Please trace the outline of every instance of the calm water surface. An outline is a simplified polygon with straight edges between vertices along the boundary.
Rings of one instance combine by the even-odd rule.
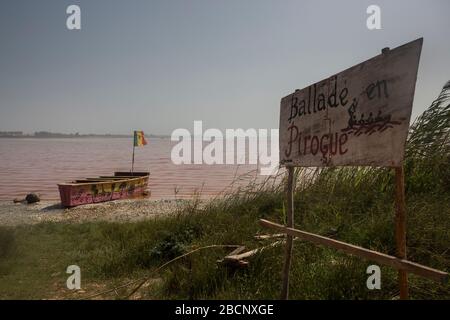
[[[115,171],[129,171],[131,166],[132,144],[131,139],[123,138],[89,138],[41,139],[29,138],[17,139],[1,138],[0,143],[0,200],[11,200],[17,197],[22,197],[31,192],[36,192],[44,199],[59,199],[57,183],[70,181],[75,179],[105,175],[110,175]],[[256,165],[174,165],[170,159],[171,149],[175,143],[167,139],[149,139],[149,145],[136,148],[135,161],[135,171],[151,171],[149,186],[151,193],[151,198],[160,199],[173,199],[177,191],[177,198],[189,198],[198,190],[203,197],[211,197],[219,194],[235,180],[236,175],[242,175],[256,169]],[[255,172],[240,180],[239,184],[246,184],[256,176]]]

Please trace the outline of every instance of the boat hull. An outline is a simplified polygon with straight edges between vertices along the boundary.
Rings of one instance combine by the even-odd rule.
[[[142,195],[146,190],[148,185],[149,175],[144,173],[136,173],[132,176],[121,176],[125,173],[115,173],[115,176],[111,177],[98,178],[98,180],[93,180],[96,178],[91,178],[92,182],[78,182],[58,184],[62,207],[72,207],[87,204],[97,203],[121,199],[130,198]]]

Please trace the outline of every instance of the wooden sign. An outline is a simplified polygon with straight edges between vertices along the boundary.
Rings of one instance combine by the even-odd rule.
[[[332,166],[355,166],[362,165],[396,167],[401,165],[404,157],[404,147],[408,132],[419,62],[423,39],[421,38],[392,50],[386,49],[379,55],[331,77],[284,97],[281,101],[280,124],[280,164],[287,166],[323,167]]]

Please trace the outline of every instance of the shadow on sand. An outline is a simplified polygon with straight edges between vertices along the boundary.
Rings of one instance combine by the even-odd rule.
[[[58,203],[56,204],[50,205],[45,207],[40,210],[42,211],[46,211],[61,210],[65,208],[60,204],[62,203]]]

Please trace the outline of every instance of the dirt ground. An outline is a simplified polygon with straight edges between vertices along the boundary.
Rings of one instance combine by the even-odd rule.
[[[0,201],[0,225],[9,226],[13,226],[23,224],[33,224],[43,222],[70,222],[75,223],[89,221],[115,221],[119,222],[134,221],[175,213],[184,205],[187,200],[161,200],[139,199],[130,199],[128,200],[120,200],[94,204],[85,205],[72,208],[63,208],[58,201],[43,201],[34,204],[14,203],[11,201]]]

